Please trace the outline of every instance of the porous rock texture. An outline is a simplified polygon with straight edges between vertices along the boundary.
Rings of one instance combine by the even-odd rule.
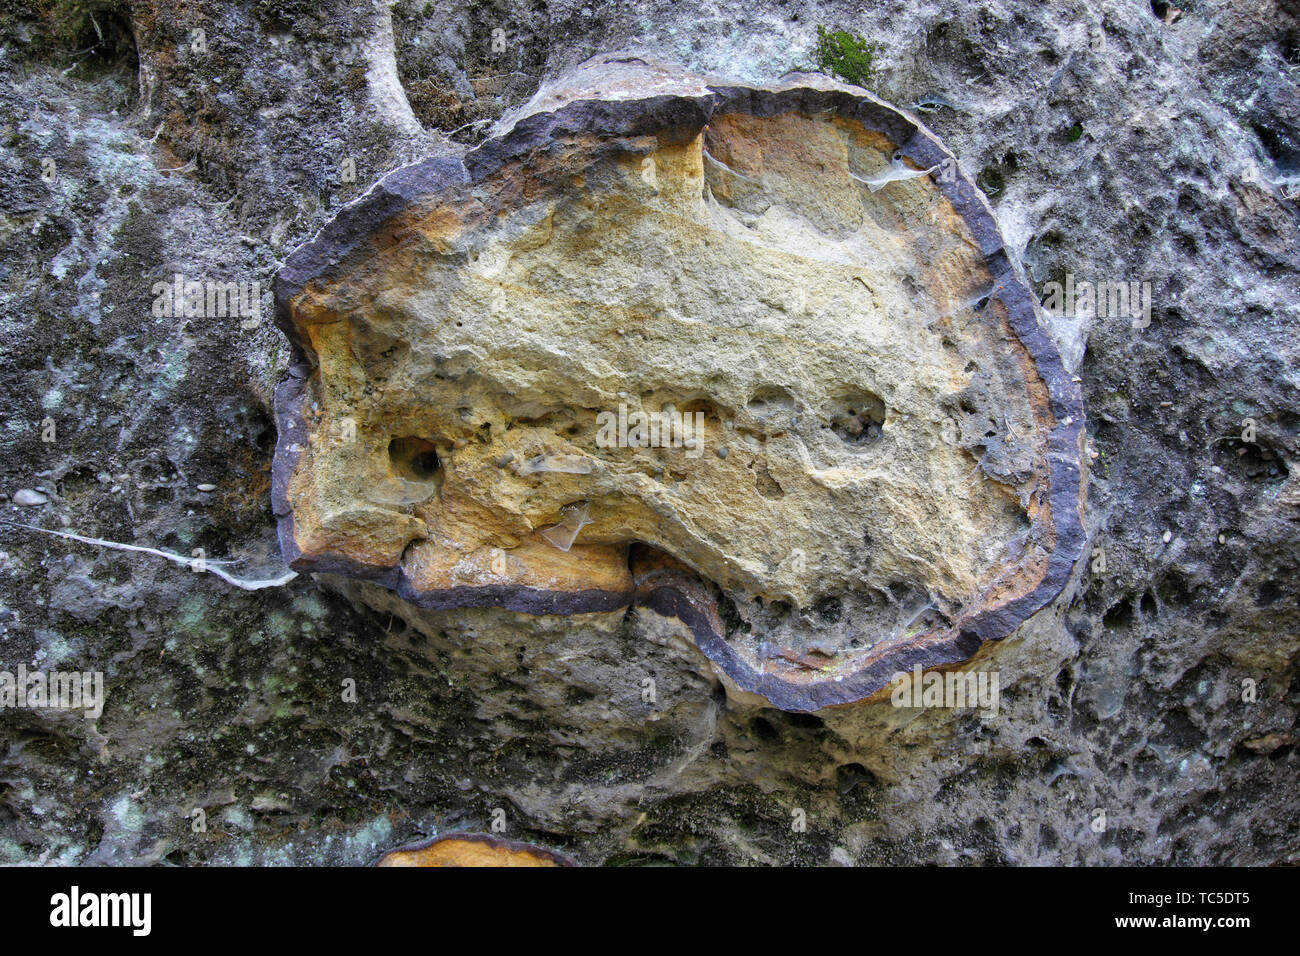
[[[729,85],[614,53],[558,78],[457,165],[435,158],[393,174],[291,257],[278,279],[278,312],[298,358],[279,401],[275,501],[291,566],[381,581],[419,607],[497,606],[533,614],[619,613],[635,600],[679,617],[728,683],[789,711],[865,700],[900,671],[964,661],[1060,593],[1081,553],[1081,400],[980,195],[926,130],[876,98],[824,80],[803,77],[771,89]],[[838,607],[831,620],[794,631],[757,619],[770,601]],[[617,432],[638,415],[646,434]],[[743,620],[727,628],[718,603]]]
[[[850,29],[886,45],[874,93],[922,118],[987,198],[1011,268],[1040,296],[1046,282],[1086,279],[1151,282],[1149,326],[1124,317],[1039,315],[1086,410],[1084,553],[1060,595],[964,665],[1000,677],[994,717],[971,710],[892,708],[888,697],[816,709],[746,691],[716,665],[670,606],[540,615],[503,606],[423,607],[349,566],[321,567],[281,588],[253,592],[138,554],[85,546],[5,526],[0,664],[103,672],[109,696],[97,720],[49,709],[0,711],[0,858],[8,862],[372,863],[390,848],[455,831],[490,832],[567,852],[581,863],[1292,863],[1300,855],[1296,576],[1300,541],[1299,34],[1294,6],[1261,1],[1197,3],[1170,24],[1132,2],[857,3],[9,4],[0,13],[0,433],[6,518],[121,542],[230,559],[250,578],[282,573],[272,511],[275,388],[309,381],[291,342],[272,323],[271,279],[338,214],[399,167],[471,170],[593,55],[620,55],[724,79],[729,89],[824,87],[788,72],[809,63],[816,25]],[[1042,475],[1019,476],[1051,429],[1029,428],[1008,372],[971,401],[1008,418],[984,445],[957,451],[962,425],[929,431],[940,390],[919,390],[924,375],[952,367],[920,325],[955,307],[953,349],[992,375],[1015,344],[991,341],[1000,302],[966,261],[937,283],[910,241],[886,264],[858,256],[862,283],[874,293],[876,375],[845,380],[843,354],[866,334],[843,323],[830,263],[790,281],[761,281],[792,228],[789,210],[821,194],[795,174],[763,223],[743,121],[683,125],[683,139],[621,145],[600,159],[587,196],[628,205],[584,251],[575,219],[552,217],[572,256],[609,257],[629,244],[600,243],[612,228],[644,241],[645,312],[615,321],[608,303],[631,303],[619,267],[605,272],[613,294],[562,340],[565,312],[537,299],[545,288],[505,296],[513,322],[544,316],[514,354],[532,357],[510,377],[503,346],[475,357],[490,379],[467,391],[494,396],[533,380],[539,407],[492,409],[522,433],[475,473],[484,484],[483,544],[508,547],[556,524],[578,533],[557,571],[587,545],[652,547],[692,569],[731,632],[831,664],[930,602],[955,621],[1002,554],[963,546],[1023,539]],[[385,398],[358,376],[349,406],[365,462],[393,463],[361,505],[421,520],[417,486],[441,467],[440,493],[481,448],[433,418],[434,405],[396,407],[427,417],[379,432]],[[530,463],[578,453],[527,441],[589,440],[591,421],[564,437],[563,412],[706,402],[704,450],[601,450],[621,471],[534,471]],[[726,269],[672,262],[661,219],[633,208],[686,201],[667,187],[705,179],[711,215],[727,216],[755,250]],[[909,511],[877,502],[814,524],[852,482],[817,484],[846,456],[943,492],[916,528],[911,560],[897,535],[865,540]],[[412,375],[434,367],[432,350],[375,322],[310,325],[348,367]],[[152,310],[155,282],[188,279],[261,283],[263,320]],[[942,214],[939,172],[874,190],[827,167],[844,193],[806,220],[921,203]],[[540,193],[503,207],[507,230],[536,277],[539,224],[517,216],[566,183],[543,164],[513,180]],[[668,334],[709,292],[685,287],[691,276],[729,277],[725,294],[751,322]],[[808,331],[799,368],[716,368],[721,355],[762,355],[772,325]],[[491,329],[493,297],[462,282],[459,329],[442,351],[466,354]],[[443,288],[410,271],[374,271],[397,282],[382,323],[408,326],[428,313],[420,289]],[[718,515],[683,495],[676,522],[654,519],[654,484],[719,483]],[[856,606],[846,571],[860,560],[858,584],[899,582],[893,602]],[[814,146],[834,119],[760,141]],[[586,269],[555,273],[555,296],[573,302]],[[869,180],[886,166],[885,150],[843,167]],[[733,482],[731,469],[761,460],[772,481]],[[805,566],[768,560],[816,535]],[[727,381],[785,386],[799,392],[727,393]],[[911,368],[889,353],[905,334],[918,335]],[[808,419],[779,435],[758,411]],[[671,356],[677,377],[644,387]]]

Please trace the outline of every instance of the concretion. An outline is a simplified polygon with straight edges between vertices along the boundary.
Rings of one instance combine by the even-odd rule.
[[[617,613],[636,603],[680,619],[727,683],[789,710],[812,710],[871,697],[898,671],[960,663],[1007,634],[1062,591],[1083,548],[1083,404],[983,197],[941,145],[914,117],[859,89],[801,74],[771,88],[732,84],[611,55],[548,87],[461,160],[436,158],[393,172],[292,255],[276,280],[277,317],[297,353],[278,395],[273,497],[284,555],[293,567],[376,581],[420,608],[493,607],[535,615]],[[814,625],[790,621],[790,609],[817,609]],[[620,441],[597,440],[616,415]]]

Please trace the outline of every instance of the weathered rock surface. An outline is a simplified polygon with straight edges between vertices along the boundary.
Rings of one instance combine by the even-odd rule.
[[[97,19],[110,43],[74,66],[74,54],[97,43],[94,26],[57,41],[45,5],[10,5],[0,17],[0,250],[1,491],[13,521],[216,558],[242,558],[241,574],[278,573],[270,495],[273,389],[288,370],[290,348],[269,319],[271,279],[295,249],[389,172],[434,157],[463,166],[467,148],[508,127],[528,96],[594,55],[623,49],[751,86],[774,86],[806,60],[816,23],[858,31],[886,44],[877,94],[921,115],[987,197],[1007,249],[1038,296],[1048,281],[1150,281],[1150,326],[1085,311],[1048,322],[1087,409],[1089,560],[1063,594],[968,666],[1002,678],[998,716],[875,703],[796,714],[725,688],[677,618],[640,605],[627,612],[537,617],[498,608],[415,609],[387,587],[339,575],[304,575],[282,589],[245,593],[171,563],[78,545],[7,526],[0,547],[0,664],[103,671],[108,698],[98,719],[41,709],[0,712],[0,858],[6,861],[370,863],[388,849],[452,831],[488,832],[503,811],[507,837],[571,852],[580,862],[909,862],[1270,863],[1297,859],[1300,544],[1299,221],[1290,186],[1300,171],[1295,9],[1263,0],[1206,0],[1169,25],[1135,4],[860,4],[506,3],[486,4],[121,4]],[[152,289],[178,272],[198,281],[262,283],[263,321],[243,328],[244,316],[155,316]],[[837,607],[786,568],[767,605],[791,637],[832,629]],[[732,587],[760,591],[779,571],[765,567]],[[45,505],[12,505],[21,488],[49,498]],[[858,200],[926,186],[919,176]],[[731,211],[752,184],[736,182]],[[743,173],[742,157],[714,156]]]
[[[1033,295],[1008,257],[987,204],[929,132],[884,102],[824,78],[802,77],[773,88],[739,87],[613,53],[556,80],[458,165],[433,159],[390,176],[288,260],[277,290],[282,322],[301,353],[280,401],[277,499],[287,560],[301,570],[341,570],[384,583],[421,607],[496,606],[537,614],[607,611],[640,600],[681,617],[728,681],[785,709],[806,710],[868,698],[900,670],[964,661],[1060,593],[1081,553],[1081,397],[1035,313]],[[830,626],[782,629],[758,618],[769,602],[840,607]],[[714,584],[741,626],[726,627],[710,590]],[[672,581],[656,550],[687,566]]]

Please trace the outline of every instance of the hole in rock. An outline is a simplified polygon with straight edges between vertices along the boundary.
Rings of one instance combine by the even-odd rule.
[[[771,474],[766,465],[760,465],[755,472],[755,487],[762,496],[767,499],[778,499],[783,498],[785,494],[784,490]]]
[[[995,196],[1002,192],[1005,187],[1005,177],[1000,167],[993,165],[984,168],[977,177],[977,185],[990,197]]]
[[[1300,173],[1300,147],[1286,128],[1280,125],[1274,126],[1256,123],[1252,127],[1267,155],[1283,176],[1292,176]]]
[[[854,762],[838,767],[836,773],[836,783],[838,791],[843,795],[847,794],[859,785],[874,786],[877,782],[875,777],[863,764]]]
[[[788,424],[796,409],[796,403],[792,394],[783,388],[777,387],[763,387],[756,391],[747,404],[747,409],[754,418],[763,423],[781,426]]]
[[[1277,582],[1271,580],[1265,582],[1259,588],[1255,602],[1257,606],[1268,606],[1274,604],[1284,596],[1284,592]]]
[[[765,741],[775,741],[780,739],[780,735],[772,723],[765,718],[760,716],[753,719],[750,724],[750,731],[759,739]]]
[[[827,597],[818,601],[814,606],[814,612],[825,622],[834,623],[839,621],[843,612],[843,602],[839,598]]]
[[[1261,439],[1254,442],[1234,442],[1235,458],[1234,465],[1242,470],[1248,479],[1279,483],[1288,477],[1289,471],[1284,460],[1265,441]]]
[[[880,439],[886,415],[885,404],[879,396],[864,390],[855,389],[838,397],[830,411],[830,427],[839,438],[850,446],[861,447],[875,443]]]
[[[138,53],[131,17],[130,4],[116,0],[98,0],[94,2],[65,3],[56,5],[52,25],[56,37],[79,58],[76,63],[91,74],[118,71],[134,79],[138,68]]]
[[[1149,591],[1145,592],[1140,600],[1140,610],[1144,619],[1153,620],[1158,616],[1158,608],[1153,594]]]
[[[823,728],[825,724],[824,720],[814,714],[793,712],[786,714],[786,719],[791,726],[802,729],[814,730]]]
[[[1131,602],[1127,600],[1122,600],[1104,613],[1103,620],[1103,625],[1106,629],[1113,630],[1124,629],[1131,625],[1133,616]]]
[[[393,473],[409,481],[426,482],[435,482],[441,478],[442,462],[434,444],[426,439],[407,437],[396,437],[390,442],[388,451]]]
[[[1300,63],[1300,30],[1292,30],[1287,32],[1282,42],[1282,54],[1285,61],[1292,64]]]

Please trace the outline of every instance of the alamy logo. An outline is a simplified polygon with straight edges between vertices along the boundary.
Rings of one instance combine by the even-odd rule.
[[[229,282],[202,281],[186,278],[182,273],[175,273],[171,282],[161,281],[154,283],[151,290],[153,295],[152,314],[156,317],[212,318],[241,317],[241,327],[247,329],[255,328],[260,324],[261,308],[261,283],[256,281]]]
[[[131,927],[135,936],[148,936],[151,931],[151,893],[81,893],[78,886],[73,885],[69,893],[56,893],[51,898],[50,924],[55,927],[66,928],[89,927]]]
[[[606,411],[597,414],[599,429],[596,438],[597,448],[624,448],[686,448],[686,457],[695,458],[702,454],[705,412],[679,413],[673,405],[665,405],[657,415],[642,411],[628,412],[626,404],[619,404],[618,412]]]
[[[0,711],[11,708],[83,710],[86,719],[97,719],[102,713],[104,701],[103,672],[73,672],[54,671],[47,674],[39,670],[28,672],[25,664],[19,664],[16,674],[8,671],[0,671]]]
[[[1067,273],[1064,284],[1053,281],[1044,285],[1042,306],[1048,313],[1058,317],[1128,318],[1133,329],[1145,329],[1151,325],[1151,305],[1152,291],[1150,282],[1105,281],[1094,283],[1087,280],[1075,281],[1074,273]]]
[[[893,688],[891,699],[894,707],[963,709],[979,707],[983,718],[997,717],[1000,704],[998,672],[934,672],[924,673],[918,665],[911,673],[897,672],[889,679]]]

